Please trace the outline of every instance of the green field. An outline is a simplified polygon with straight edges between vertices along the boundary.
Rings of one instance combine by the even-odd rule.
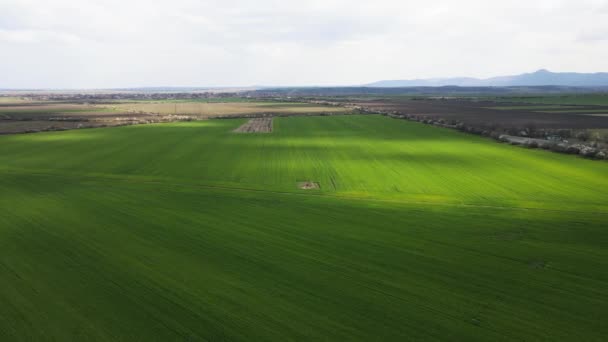
[[[230,132],[246,120],[217,120],[5,136],[0,137],[0,340],[160,340],[256,340],[467,340],[559,340],[604,341],[608,336],[604,318],[608,308],[608,163],[499,144],[480,137],[381,116],[333,116],[275,118],[273,134],[237,134]],[[302,181],[319,182],[320,190],[299,190],[297,184]]]

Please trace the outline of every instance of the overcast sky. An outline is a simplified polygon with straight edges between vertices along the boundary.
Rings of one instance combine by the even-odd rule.
[[[608,0],[429,0],[425,1],[393,0],[315,0],[297,1],[247,0],[0,0],[0,88],[95,88],[152,86],[334,85],[361,84],[383,79],[400,79],[463,76],[484,77],[529,72],[542,68],[557,71],[595,72],[608,70]]]

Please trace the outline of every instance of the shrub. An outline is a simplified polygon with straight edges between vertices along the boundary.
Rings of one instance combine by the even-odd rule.
[[[578,131],[580,132],[576,133],[575,138],[582,141],[587,141],[590,137],[590,133],[587,131]]]
[[[563,139],[566,139],[571,137],[572,135],[572,131],[568,129],[559,129],[555,134],[559,136]]]
[[[565,153],[567,149],[567,146],[562,144],[554,144],[551,146],[551,150],[557,152]]]
[[[507,135],[499,135],[498,138],[499,141],[504,142],[509,142],[509,139]]]
[[[568,146],[565,152],[571,154],[579,154],[580,150],[579,147],[575,146]]]
[[[544,142],[539,145],[540,148],[548,150],[553,150],[554,148],[557,144],[553,142],[547,141],[548,142]]]
[[[581,147],[579,154],[585,157],[593,158],[598,152],[597,150],[591,147],[585,146],[582,149]]]
[[[527,142],[526,146],[530,148],[538,148],[539,146],[538,142],[535,141],[535,140],[531,140]]]

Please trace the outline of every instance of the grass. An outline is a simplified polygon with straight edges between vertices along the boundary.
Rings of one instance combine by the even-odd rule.
[[[16,103],[27,102],[20,97],[4,96],[0,96],[0,104],[12,103]]]
[[[412,340],[604,340],[608,333],[602,317],[608,308],[608,250],[607,164],[536,150],[526,150],[451,131],[378,116],[276,118],[272,134],[231,134],[244,120],[221,120],[6,136],[0,138],[0,340]],[[298,190],[297,181],[319,181],[320,190]]]
[[[517,147],[495,144],[489,140],[448,130],[374,116],[343,116],[334,118],[318,117],[275,118],[273,134],[238,135],[230,132],[246,120],[219,120],[119,128],[4,137],[0,146],[0,169],[50,171],[63,174],[145,177],[152,179],[276,191],[297,191],[296,182],[304,179],[321,183],[321,193],[368,198],[422,200],[477,204],[518,205],[524,202],[528,205],[565,207],[579,203],[605,205],[608,196],[602,189],[608,182],[603,176],[608,168],[606,164],[538,150],[524,151]],[[591,188],[582,193],[580,188]],[[547,171],[539,174],[538,169]]]

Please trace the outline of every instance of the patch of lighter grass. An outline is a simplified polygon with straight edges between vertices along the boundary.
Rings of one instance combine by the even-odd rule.
[[[92,132],[92,129],[89,129],[85,131],[74,131],[48,132],[44,132],[32,134],[23,134],[11,136],[15,140],[38,142],[66,141],[80,141],[92,139],[100,137]]]
[[[27,101],[19,97],[5,96],[7,97],[2,96],[4,97],[0,97],[0,103],[20,103],[27,102]]]

